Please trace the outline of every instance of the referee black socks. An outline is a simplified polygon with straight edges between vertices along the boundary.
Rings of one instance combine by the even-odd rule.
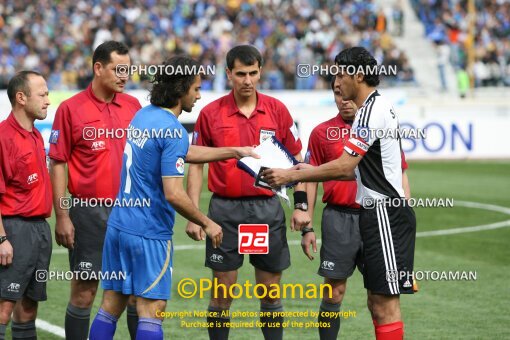
[[[284,320],[283,316],[277,316],[271,315],[275,312],[283,312],[283,307],[281,303],[275,304],[268,304],[261,302],[260,307],[261,316],[260,319],[264,326],[261,327],[262,332],[265,340],[282,340],[283,336],[283,329],[282,324]],[[268,313],[270,316],[263,315]]]
[[[208,328],[209,340],[227,340],[229,335],[229,331],[228,322],[230,322],[230,318],[222,317],[217,317],[207,316],[207,323],[212,326]],[[218,307],[209,306],[207,311],[212,313],[215,312],[220,316],[224,310]]]
[[[340,318],[338,314],[341,304],[334,304],[322,301],[320,307],[318,319],[319,324],[324,326],[318,328],[319,334],[321,340],[336,340],[340,329]],[[336,313],[334,317],[331,317],[331,312]]]
[[[37,338],[35,322],[35,320],[34,320],[23,323],[20,323],[12,321],[11,323],[12,337],[13,340],[21,339],[28,340],[36,340]]]
[[[67,339],[80,340],[86,340],[88,337],[90,318],[91,308],[80,308],[73,305],[70,302],[67,307],[65,321],[65,331]]]
[[[137,304],[133,305],[128,304],[127,307],[127,323],[129,332],[131,339],[131,340],[135,340],[136,338],[137,328],[139,319],[138,316],[137,312],[136,305]]]

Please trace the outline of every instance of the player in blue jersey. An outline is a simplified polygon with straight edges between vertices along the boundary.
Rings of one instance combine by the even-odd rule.
[[[101,284],[104,290],[103,301],[91,327],[90,339],[113,339],[116,323],[127,303],[129,295],[136,295],[139,320],[136,339],[163,339],[162,319],[156,317],[157,313],[165,310],[166,302],[170,297],[172,268],[173,228],[176,211],[192,222],[200,225],[215,247],[219,246],[223,236],[221,227],[200,212],[193,204],[183,188],[184,162],[199,163],[254,155],[252,147],[224,148],[189,147],[187,132],[177,119],[183,111],[189,112],[200,97],[200,76],[189,72],[198,69],[198,64],[190,57],[178,56],[170,59],[164,64],[174,66],[164,70],[180,70],[184,72],[156,74],[151,92],[150,105],[139,110],[131,122],[124,154],[120,188],[117,198],[122,206],[114,207],[108,221],[108,227],[103,252],[103,274],[122,273],[122,276],[106,278]]]

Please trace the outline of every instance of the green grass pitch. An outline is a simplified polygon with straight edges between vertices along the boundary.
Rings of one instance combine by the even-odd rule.
[[[510,245],[510,228],[499,229],[440,236],[417,238],[414,270],[457,271],[477,271],[477,281],[419,281],[420,292],[413,296],[402,296],[401,303],[407,339],[510,339],[510,333],[510,274]],[[496,205],[510,208],[510,161],[462,161],[418,162],[410,162],[409,175],[413,197],[452,198],[456,201],[468,201]],[[416,208],[418,232],[491,224],[510,219],[506,213],[483,209],[459,206],[451,208]],[[204,311],[209,300],[196,298],[185,299],[176,294],[177,283],[183,278],[188,277],[196,279],[211,277],[210,270],[204,267],[204,249],[189,249],[174,251],[174,272],[172,294],[173,298],[168,302],[167,311]],[[342,310],[356,312],[356,316],[341,320],[341,336],[347,339],[374,339],[372,323],[366,308],[366,295],[360,274],[356,272],[349,280]],[[51,281],[48,285],[48,301],[40,304],[39,318],[63,328],[65,311],[69,293],[69,282]],[[295,244],[290,246],[292,265],[283,275],[283,283],[321,284],[322,280],[316,273],[319,264],[318,253],[314,261],[310,261],[302,254],[301,247]],[[164,320],[165,339],[207,339],[207,330],[203,328],[182,328],[178,318]],[[283,301],[285,311],[318,311],[319,299],[288,299]],[[174,231],[174,242],[175,246],[204,244],[190,240],[184,232],[185,220],[178,216]],[[318,330],[290,327],[285,330],[284,339],[318,339]],[[260,329],[243,328],[230,330],[230,339],[263,339]],[[233,302],[232,311],[258,311],[260,305],[256,299],[240,299]],[[51,270],[68,270],[67,255],[60,250],[52,256]],[[254,281],[253,270],[247,259],[239,274],[239,282]],[[118,323],[116,339],[129,339],[124,315]],[[201,203],[201,210],[205,213],[210,196],[205,182]],[[320,204],[315,214],[316,230],[320,231],[320,214],[324,205]],[[56,336],[38,329],[39,339],[59,339]],[[93,310],[93,318],[99,306],[103,291],[99,291]],[[288,239],[298,243],[301,235],[288,231]],[[231,320],[234,321],[256,321],[255,317]],[[187,317],[185,321],[205,321],[201,318]],[[314,321],[311,317],[294,321]],[[55,245],[53,250],[64,249]],[[53,228],[54,221],[53,217],[50,222]]]

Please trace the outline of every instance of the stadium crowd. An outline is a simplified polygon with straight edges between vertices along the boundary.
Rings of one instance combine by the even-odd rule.
[[[372,52],[380,64],[397,66],[398,74],[385,77],[385,83],[407,83],[415,81],[405,53],[396,47],[388,30],[388,19],[373,1],[331,1],[323,0],[307,1],[303,0],[260,3],[255,1],[162,0],[122,1],[54,1],[8,0],[0,3],[0,88],[5,88],[9,79],[20,69],[36,69],[46,77],[50,90],[84,89],[92,79],[91,60],[92,51],[101,43],[111,39],[124,42],[128,45],[133,64],[155,64],[174,54],[186,53],[199,60],[202,65],[216,65],[216,74],[203,82],[203,89],[223,90],[228,87],[223,62],[225,53],[235,45],[248,43],[257,47],[263,54],[265,62],[261,89],[304,89],[329,88],[329,75],[319,75],[303,78],[296,76],[297,64],[330,64],[339,50],[356,45],[365,47]],[[148,87],[148,80],[134,75],[129,85],[132,89]],[[402,16],[395,12],[391,19],[401,28]]]
[[[475,50],[475,61],[473,71],[475,87],[490,86],[510,86],[510,2],[502,0],[475,0],[476,13],[474,46]],[[450,62],[459,73],[466,68],[467,60],[467,55],[469,20],[467,1],[453,0],[449,1],[433,0],[412,0],[413,6],[419,18],[425,26],[425,35],[436,44],[440,63]]]

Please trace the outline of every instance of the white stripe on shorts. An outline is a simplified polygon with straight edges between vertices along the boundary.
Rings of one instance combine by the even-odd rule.
[[[388,278],[388,272],[392,272],[392,273],[397,275],[397,281],[398,279],[397,267],[394,252],[393,242],[392,237],[391,231],[386,210],[382,205],[376,205],[377,212],[378,224],[380,235],[381,241],[381,245],[385,262],[386,274],[386,281]],[[388,284],[391,294],[399,294],[398,282],[388,281]]]
[[[388,216],[386,207],[382,206],[381,205],[381,209],[382,211],[384,216],[383,221],[385,221],[385,225],[386,227],[389,240],[390,252],[390,258],[392,259],[393,267],[397,274],[397,280],[394,284],[396,291],[397,294],[400,294],[398,281],[399,283],[399,276],[394,249],[392,233],[391,232],[390,224]]]

